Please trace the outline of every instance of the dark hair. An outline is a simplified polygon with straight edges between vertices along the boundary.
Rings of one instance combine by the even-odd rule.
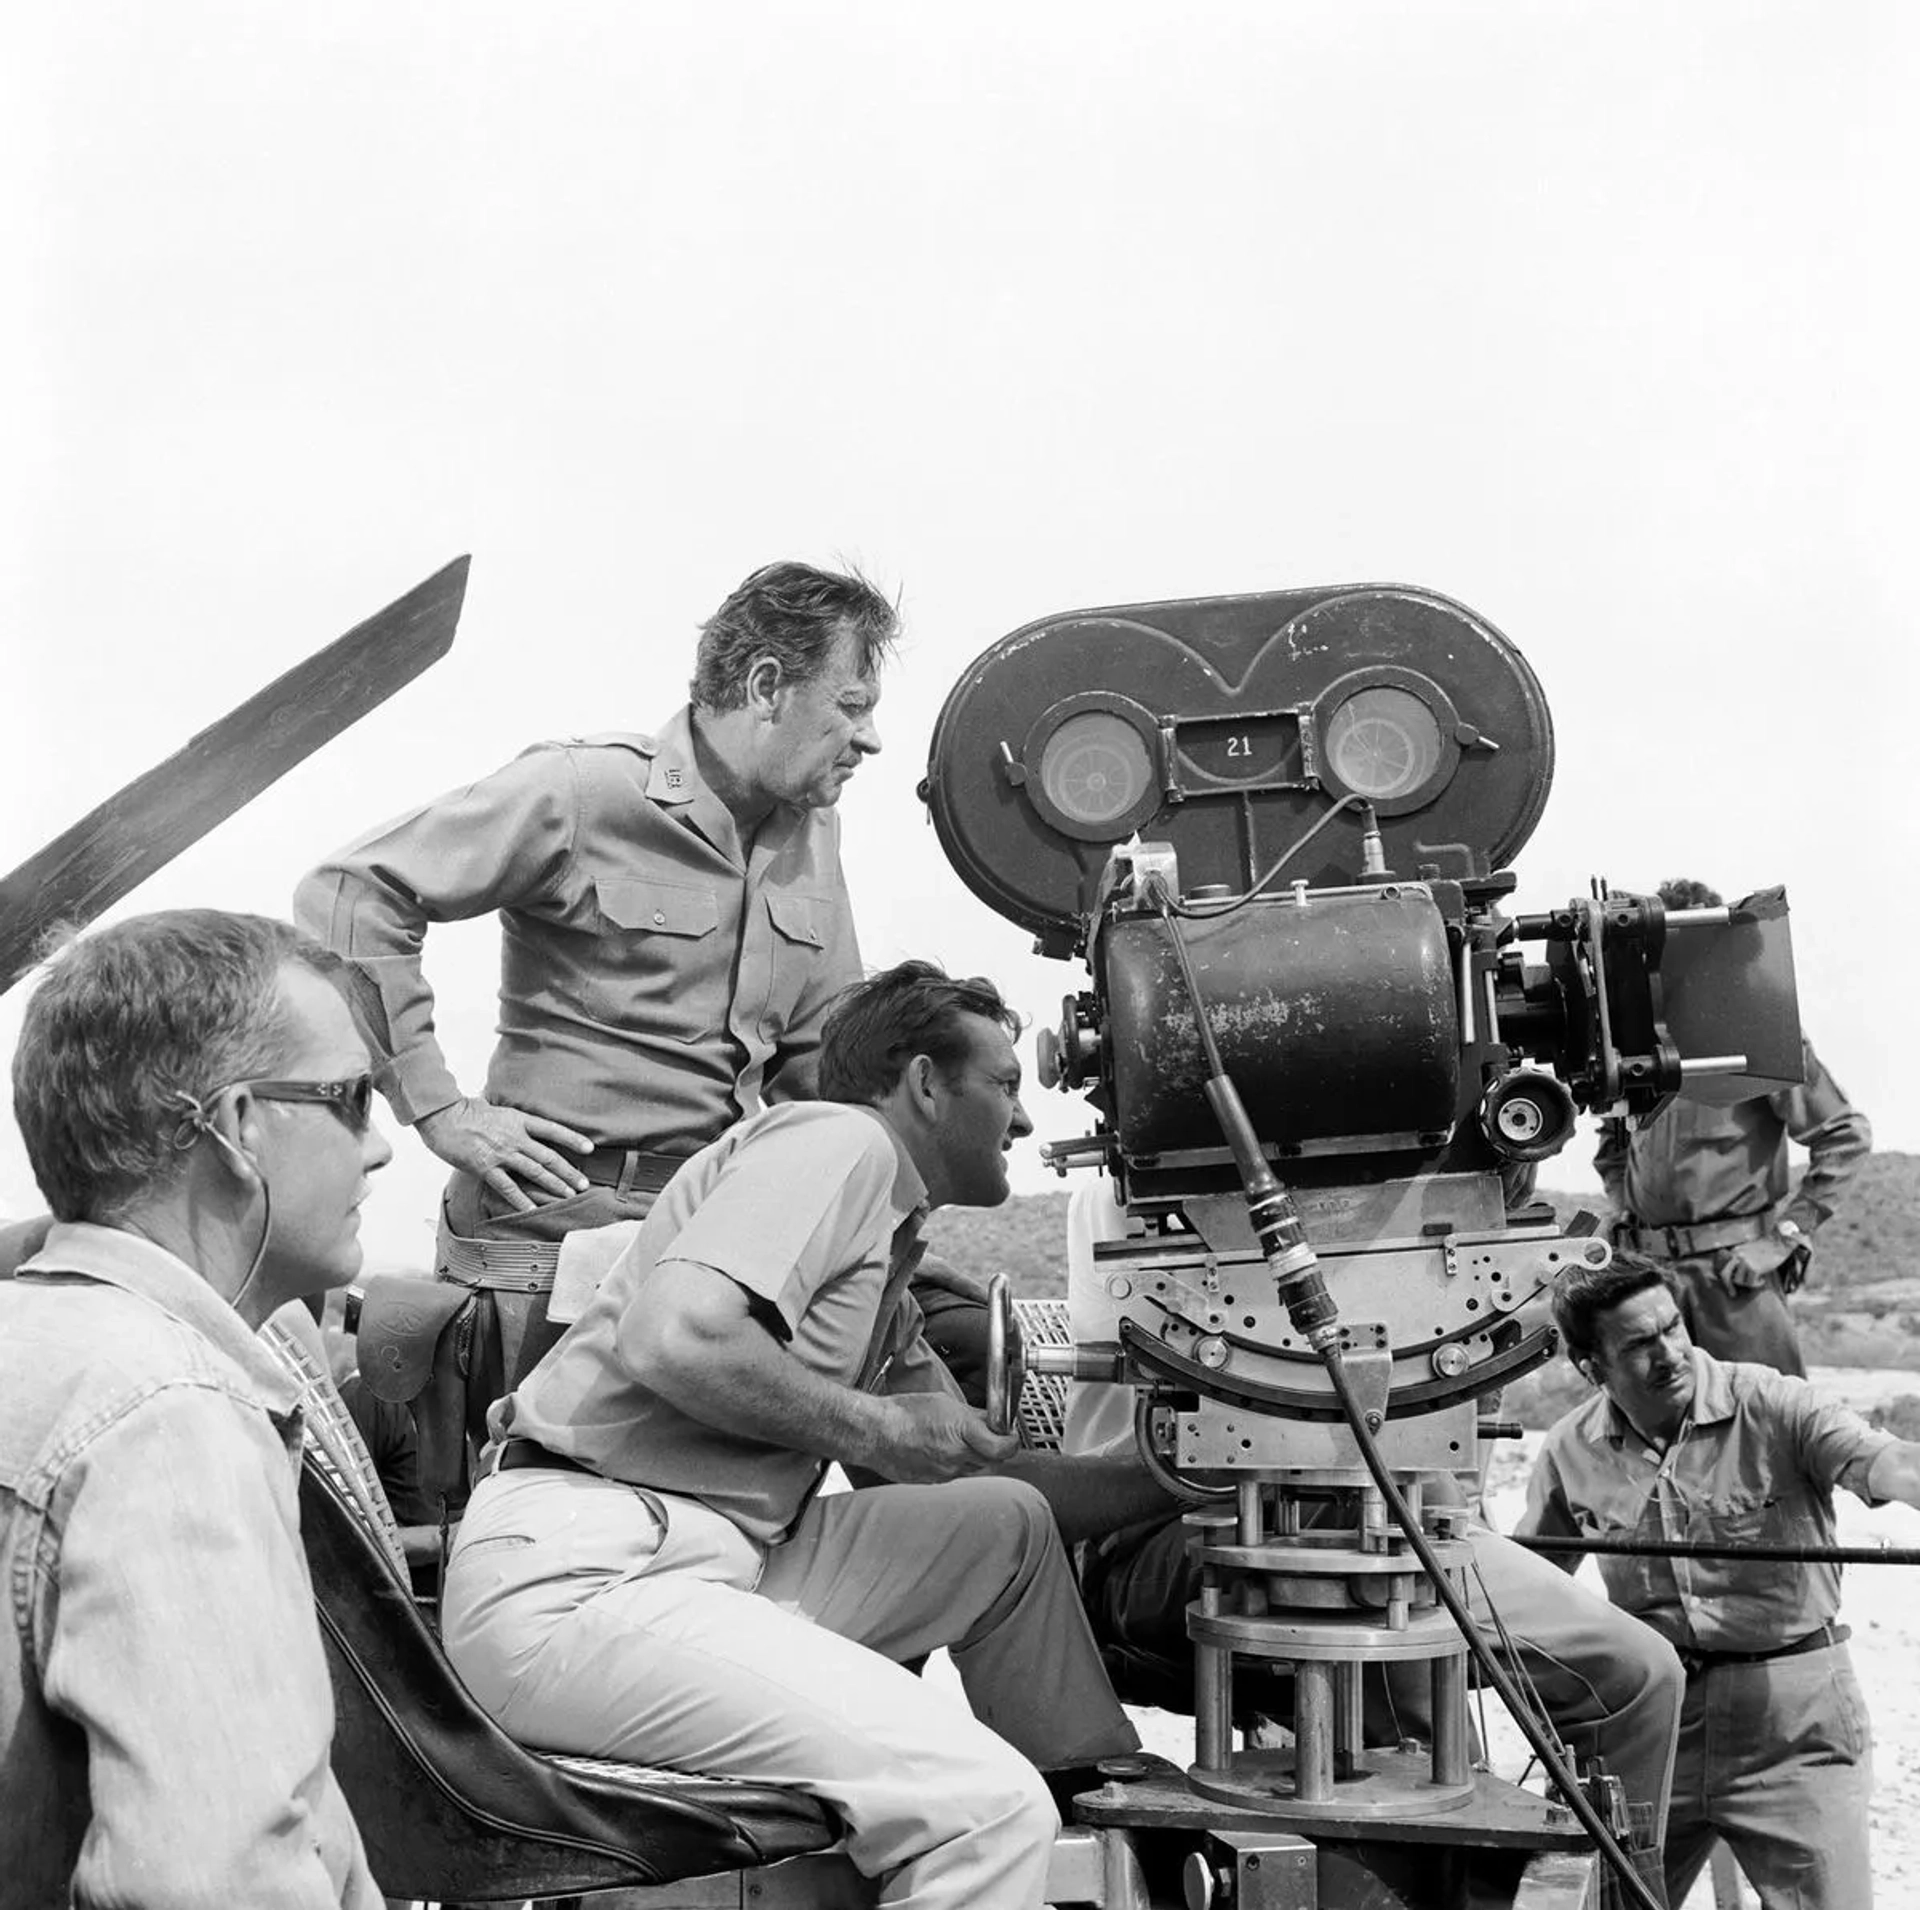
[[[1723,901],[1721,894],[1705,883],[1692,878],[1670,878],[1659,885],[1657,892],[1659,898],[1669,909],[1681,909],[1722,906]]]
[[[701,710],[718,711],[739,707],[746,700],[748,675],[754,662],[764,656],[777,659],[786,682],[806,682],[821,674],[842,629],[852,634],[862,675],[874,676],[899,633],[898,610],[860,572],[833,573],[788,560],[762,566],[743,581],[702,626],[690,699]]]
[[[1579,1262],[1558,1276],[1550,1303],[1567,1358],[1576,1363],[1593,1358],[1599,1348],[1600,1319],[1637,1294],[1668,1284],[1662,1265],[1630,1249],[1616,1248],[1611,1264],[1598,1270]]]
[[[196,1102],[229,1082],[274,1074],[287,1058],[292,1037],[277,981],[286,964],[303,965],[338,986],[339,959],[284,921],[205,909],[148,913],[74,941],[56,957],[27,1004],[12,1070],[14,1113],[38,1186],[58,1220],[112,1220],[140,1195],[172,1181],[183,1159],[176,1143],[184,1094]]]
[[[869,1103],[890,1092],[913,1057],[926,1054],[947,1074],[963,1066],[973,1051],[962,1017],[975,1016],[997,1023],[1013,1038],[1020,1032],[1020,1020],[991,981],[980,977],[953,979],[932,962],[909,960],[848,987],[836,998],[822,1027],[818,1092],[825,1101]]]

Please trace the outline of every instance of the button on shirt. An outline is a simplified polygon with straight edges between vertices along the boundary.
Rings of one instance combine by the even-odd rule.
[[[1651,1448],[1604,1393],[1563,1418],[1549,1432],[1531,1478],[1519,1535],[1630,1537],[1748,1546],[1829,1546],[1836,1542],[1832,1490],[1841,1486],[1870,1503],[1866,1482],[1875,1457],[1898,1441],[1843,1407],[1827,1403],[1805,1382],[1757,1365],[1721,1363],[1697,1347],[1691,1350],[1696,1382],[1692,1414],[1664,1454]],[[1763,1560],[1602,1556],[1598,1564],[1610,1598],[1683,1650],[1761,1652],[1795,1641],[1836,1618],[1841,1577],[1837,1565]]]
[[[145,1910],[224,1903],[375,1910],[381,1901],[328,1759],[335,1715],[298,1528],[297,1483],[303,1436],[298,1384],[222,1299],[183,1263],[150,1242],[112,1228],[61,1224],[14,1280],[0,1282],[0,1578],[12,1639],[0,1656],[0,1895],[17,1902],[137,1903]]]
[[[1605,1122],[1595,1165],[1614,1204],[1649,1226],[1683,1225],[1733,1217],[1766,1215],[1787,1196],[1790,1174],[1789,1137],[1809,1148],[1808,1165],[1784,1215],[1809,1234],[1833,1213],[1840,1191],[1872,1148],[1871,1128],[1808,1045],[1803,1043],[1804,1080],[1793,1088],[1719,1108],[1678,1096],[1650,1122],[1629,1132],[1622,1121]]]
[[[391,1059],[380,1080],[398,1116],[408,1124],[455,1101],[460,1092],[433,1033],[433,1005],[420,960],[428,925],[498,912],[503,929],[498,1038],[485,1086],[489,1101],[571,1124],[600,1144],[685,1155],[761,1105],[813,1094],[819,1028],[832,997],[861,973],[832,810],[775,809],[743,848],[730,814],[700,777],[685,708],[656,737],[611,735],[536,746],[493,775],[374,830],[305,878],[294,899],[297,921],[368,975],[385,1013]]]
[[[845,1386],[896,1392],[956,1390],[920,1334],[920,1313],[905,1287],[918,1260],[927,1189],[889,1124],[871,1108],[811,1102],[772,1109],[742,1123],[679,1169],[583,1314],[516,1392],[494,1408],[493,1432],[529,1438],[612,1479],[704,1501],[759,1542],[774,1542],[790,1529],[826,1470],[818,1457],[758,1441],[688,1417],[635,1379],[621,1356],[634,1321],[655,1316],[646,1288],[656,1265],[684,1260],[717,1270],[745,1289],[771,1332],[810,1370]]]

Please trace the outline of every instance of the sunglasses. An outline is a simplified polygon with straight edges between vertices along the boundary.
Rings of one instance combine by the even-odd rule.
[[[366,1134],[370,1122],[374,1090],[372,1074],[365,1073],[345,1079],[328,1081],[281,1080],[251,1080],[230,1085],[245,1087],[255,1098],[265,1101],[318,1104],[328,1107],[355,1136]]]

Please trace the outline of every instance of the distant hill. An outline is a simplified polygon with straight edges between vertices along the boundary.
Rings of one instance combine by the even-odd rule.
[[[1845,1204],[1817,1236],[1808,1297],[1832,1308],[1868,1298],[1865,1290],[1900,1281],[1920,1282],[1920,1156],[1883,1151],[1868,1158],[1846,1195]],[[935,1215],[929,1231],[934,1250],[981,1277],[1002,1269],[1010,1275],[1015,1292],[1025,1297],[1057,1297],[1064,1294],[1064,1234],[1068,1192],[1015,1196],[998,1209],[944,1209]],[[1564,1219],[1583,1206],[1597,1210],[1601,1196],[1564,1194],[1549,1189],[1544,1195]]]
[[[1845,1205],[1818,1233],[1809,1285],[1794,1302],[1808,1358],[1814,1365],[1920,1368],[1920,1156],[1884,1151],[1870,1157],[1847,1192]],[[935,1215],[929,1230],[930,1246],[962,1269],[982,1278],[1004,1270],[1022,1298],[1065,1296],[1064,1242],[1068,1192],[1016,1196],[998,1209],[944,1209]],[[1585,1383],[1558,1359],[1508,1390],[1501,1411],[1524,1424],[1543,1427],[1585,1393]],[[1548,1190],[1544,1194],[1564,1221],[1583,1206],[1594,1211],[1601,1203],[1597,1192],[1583,1196]]]

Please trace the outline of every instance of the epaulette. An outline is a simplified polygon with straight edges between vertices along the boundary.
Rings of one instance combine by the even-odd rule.
[[[566,739],[569,746],[584,747],[612,747],[625,749],[650,761],[658,752],[660,745],[655,737],[641,733],[619,732],[605,732]]]

